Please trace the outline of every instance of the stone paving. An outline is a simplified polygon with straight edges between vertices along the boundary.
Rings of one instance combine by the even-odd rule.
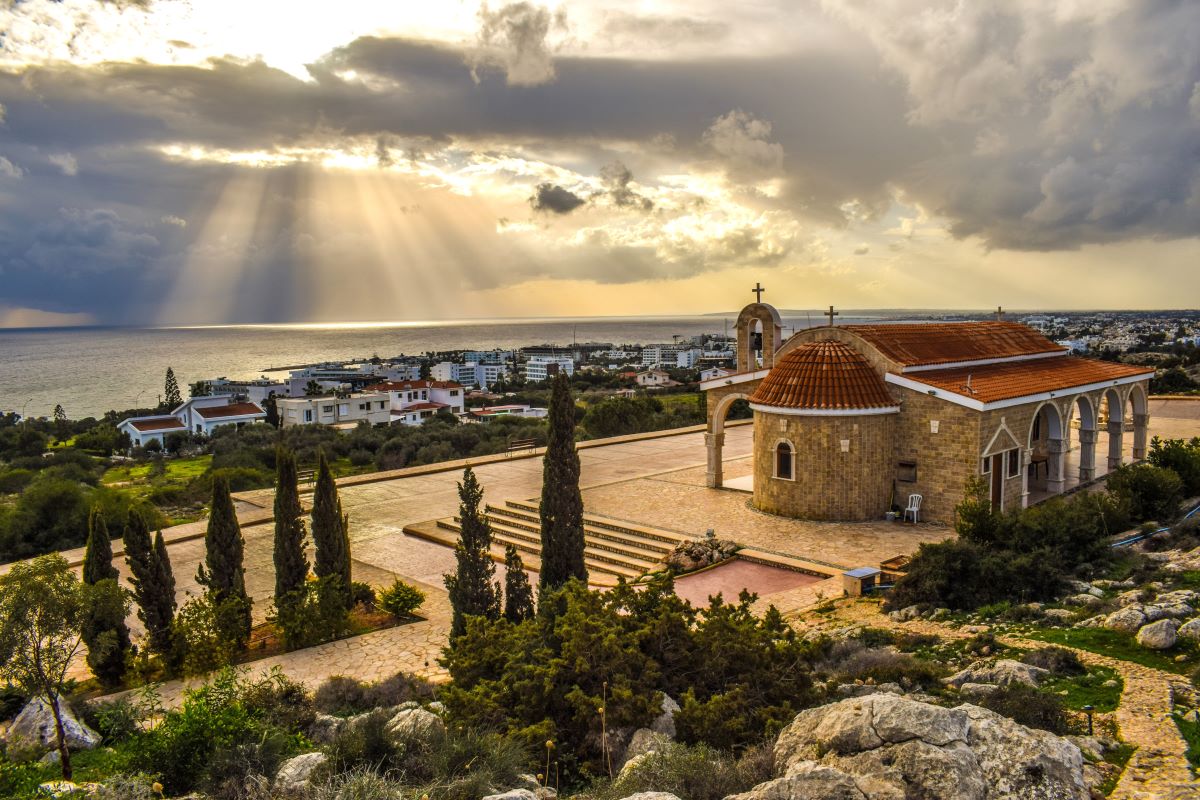
[[[1187,747],[1171,717],[1171,683],[1183,680],[1181,676],[1083,650],[1068,648],[1073,650],[1085,663],[1109,667],[1121,673],[1124,685],[1118,708],[1114,715],[1122,739],[1136,748],[1114,790],[1109,796],[1110,800],[1178,800],[1200,797],[1200,781],[1193,776],[1186,758]],[[946,625],[924,620],[897,622],[882,614],[878,602],[841,602],[835,613],[822,620],[810,616],[803,620],[789,619],[794,626],[802,628],[833,627],[858,624],[932,634],[947,638],[966,638],[973,634]],[[1026,648],[1045,647],[1045,642],[1014,636],[998,636],[996,640],[1005,645]]]

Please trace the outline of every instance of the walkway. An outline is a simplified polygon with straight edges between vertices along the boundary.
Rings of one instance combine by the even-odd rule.
[[[1086,663],[1114,668],[1121,675],[1124,685],[1119,705],[1114,715],[1123,741],[1137,747],[1109,798],[1113,800],[1179,800],[1200,797],[1200,782],[1193,777],[1185,755],[1187,747],[1171,717],[1171,682],[1183,680],[1181,676],[1083,650],[1069,648]],[[803,623],[814,623],[811,627],[837,627],[849,624],[864,624],[873,627],[897,629],[913,633],[933,634],[945,638],[966,638],[975,635],[946,625],[924,620],[897,622],[880,612],[877,602],[840,603],[836,612],[823,619],[809,617]],[[1021,648],[1046,647],[1046,642],[1010,636],[996,636],[1003,645]]]

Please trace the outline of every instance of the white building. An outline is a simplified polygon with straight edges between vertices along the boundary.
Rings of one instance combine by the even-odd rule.
[[[509,374],[508,367],[502,364],[486,363],[469,361],[461,364],[450,362],[441,362],[431,368],[431,376],[433,380],[455,382],[467,387],[475,387],[486,388]]]
[[[230,425],[242,426],[265,421],[266,412],[256,403],[240,400],[230,395],[192,397],[167,415],[158,415],[125,419],[117,426],[118,430],[128,434],[135,445],[143,446],[153,439],[162,443],[165,436],[177,432],[187,432],[204,436],[210,435],[219,427]]]
[[[525,378],[530,382],[541,382],[562,372],[571,377],[574,373],[574,361],[568,356],[534,355],[522,367]]]
[[[700,382],[706,381],[721,377],[725,377],[734,373],[730,370],[718,367],[713,367],[708,369],[701,371],[699,377]]]
[[[444,409],[456,415],[462,415],[464,411],[465,390],[462,385],[454,381],[418,380],[399,382],[384,382],[370,386],[369,391],[384,393],[388,396],[391,421],[411,425],[419,424]]]
[[[213,395],[223,395],[227,394],[261,405],[273,394],[279,397],[286,396],[288,392],[288,384],[282,381],[274,381],[263,376],[258,379],[250,380],[230,380],[223,377],[206,381],[210,388]]]
[[[655,346],[642,349],[642,365],[650,366],[675,367],[689,369],[694,367],[702,352],[699,348],[678,346]]]
[[[544,408],[525,405],[510,404],[471,409],[469,416],[477,421],[484,421],[502,416],[512,416],[532,418],[543,418],[547,416],[548,410]]]
[[[488,365],[503,365],[509,362],[513,359],[514,353],[510,350],[495,349],[487,351],[466,351],[464,354],[465,361]]]
[[[389,423],[391,417],[389,396],[382,392],[364,392],[340,396],[319,396],[276,399],[276,403],[282,428],[311,424],[322,424],[348,431],[363,421],[373,425]]]
[[[655,369],[637,373],[636,380],[638,385],[644,387],[654,387],[673,386],[678,385],[678,382],[674,381],[669,377],[668,373],[662,370]]]

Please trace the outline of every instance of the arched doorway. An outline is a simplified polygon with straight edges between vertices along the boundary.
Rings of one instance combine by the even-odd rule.
[[[749,394],[756,384],[752,384],[747,390],[733,392],[723,395],[712,410],[705,439],[707,454],[707,468],[706,485],[711,488],[720,488],[723,484],[723,449],[725,441],[725,422],[730,412],[738,401],[748,401]]]
[[[1090,398],[1084,394],[1073,399],[1069,412],[1067,432],[1068,442],[1067,451],[1075,452],[1075,448],[1070,445],[1069,439],[1074,436],[1078,443],[1078,455],[1077,476],[1080,484],[1092,481],[1096,477],[1095,451],[1098,434],[1097,427],[1097,413]]]
[[[1063,457],[1066,446],[1064,439],[1064,424],[1059,410],[1052,404],[1048,402],[1042,404],[1035,413],[1030,428],[1027,448],[1030,454],[1030,464],[1029,493],[1034,494],[1038,493],[1061,494],[1065,486]]]

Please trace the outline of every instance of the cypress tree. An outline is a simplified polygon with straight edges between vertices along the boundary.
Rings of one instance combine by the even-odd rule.
[[[549,412],[549,431],[543,469],[543,482],[540,507],[541,527],[541,570],[539,576],[539,593],[556,588],[574,577],[586,583],[587,573],[584,558],[583,504],[579,486],[580,464],[574,441],[575,411],[568,375],[560,372],[553,380]]]
[[[181,392],[175,375],[172,367],[168,366],[165,378],[163,404],[170,408],[174,408],[180,405],[182,402]]]
[[[119,572],[112,564],[112,550],[106,523],[98,507],[93,506],[89,518],[89,531],[82,572],[86,590],[86,604],[81,629],[81,636],[88,648],[87,662],[93,673],[107,689],[119,686],[124,675],[126,656],[131,646],[130,634],[126,622],[128,607],[127,595],[118,582]]]
[[[93,506],[89,514],[87,539],[83,563],[82,576],[84,582],[93,585],[104,579],[116,579],[120,576],[117,568],[112,564],[113,556],[110,537],[103,514],[98,506]]]
[[[305,552],[305,527],[299,493],[296,458],[294,452],[280,445],[276,450],[276,487],[274,505],[275,533],[274,537],[275,601],[277,609],[286,602],[290,594],[304,589],[310,567]]]
[[[330,576],[337,579],[346,610],[351,607],[351,564],[348,531],[348,516],[343,513],[335,482],[324,451],[320,450],[319,454],[316,485],[314,489],[311,528],[315,552],[314,573],[320,580]]]
[[[443,576],[453,611],[450,635],[452,639],[465,632],[467,616],[482,616],[492,620],[500,618],[500,587],[493,582],[495,566],[490,557],[491,531],[487,519],[480,513],[483,491],[471,468],[467,467],[458,486],[460,500],[459,515],[461,522],[460,540],[455,547],[457,567],[455,574]]]
[[[176,605],[173,576],[160,531],[156,541],[152,543],[145,521],[134,511],[130,509],[123,537],[127,561],[132,573],[133,597],[139,608],[138,616],[146,628],[150,649],[160,654],[170,653],[172,641],[171,631]]]
[[[224,633],[241,646],[248,640],[251,626],[251,602],[246,592],[244,576],[244,543],[227,481],[224,477],[216,476],[213,480],[212,504],[205,539],[205,562],[198,568],[197,581],[213,594],[214,604],[219,607],[233,601],[227,608],[234,609],[233,603],[239,604],[226,621],[228,628]]]
[[[534,613],[533,593],[521,558],[516,548],[510,544],[505,549],[505,594],[504,617],[515,624],[532,617]]]

